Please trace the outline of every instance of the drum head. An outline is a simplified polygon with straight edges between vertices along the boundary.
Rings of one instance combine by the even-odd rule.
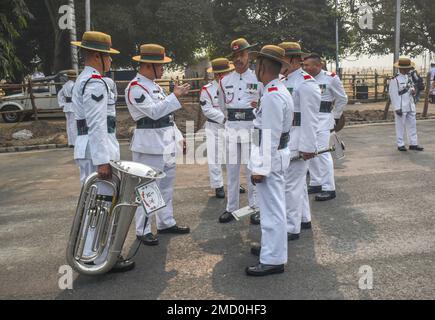
[[[111,161],[111,166],[118,170],[122,172],[142,178],[155,179],[160,179],[165,177],[165,173],[158,169],[140,163],[128,161]]]

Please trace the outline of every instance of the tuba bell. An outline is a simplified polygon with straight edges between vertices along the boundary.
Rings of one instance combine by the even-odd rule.
[[[94,173],[88,177],[82,187],[67,247],[66,259],[70,266],[80,274],[97,275],[109,272],[117,262],[137,208],[140,204],[136,196],[136,187],[148,182],[163,178],[165,174],[161,171],[143,164],[125,161],[111,161],[112,175],[112,180],[104,180],[98,179],[98,174]],[[109,198],[98,194],[98,187],[102,184],[106,184],[113,192],[113,196]],[[84,255],[85,244],[91,249],[91,254]]]

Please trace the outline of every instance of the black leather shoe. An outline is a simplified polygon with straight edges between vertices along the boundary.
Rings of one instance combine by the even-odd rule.
[[[404,146],[400,147],[398,147],[398,151],[405,152],[407,151],[407,148]]]
[[[298,234],[287,233],[287,234],[288,241],[294,241],[299,239],[300,237],[300,235]]]
[[[215,191],[216,198],[222,199],[225,198],[225,194],[224,187],[219,187],[221,188],[216,188]]]
[[[159,244],[159,242],[158,238],[153,235],[152,233],[149,233],[142,236],[137,236],[137,239],[143,243],[144,244],[148,246],[155,246]]]
[[[308,194],[314,194],[321,193],[322,191],[322,186],[309,186],[308,189]]]
[[[122,256],[120,256],[117,263],[115,265],[109,272],[112,273],[120,273],[129,271],[135,268],[135,262],[130,260],[124,260]]]
[[[328,201],[336,198],[336,192],[334,191],[325,191],[315,197],[315,200],[318,201]]]
[[[219,222],[222,223],[228,223],[235,219],[233,215],[230,212],[226,211],[219,217]]]
[[[242,186],[240,185],[239,193],[242,194],[246,193],[246,189]]]
[[[257,244],[251,246],[251,251],[250,249],[251,254],[252,254],[259,257],[261,252],[261,245]]]
[[[186,234],[190,233],[190,228],[188,227],[184,227],[175,225],[175,226],[168,228],[160,230],[158,230],[158,233],[161,234]]]
[[[259,211],[255,213],[250,216],[250,223],[253,225],[260,225],[260,213]]]
[[[414,146],[410,145],[412,146],[409,146],[409,150],[418,151],[424,151],[424,148],[420,146],[416,145]]]
[[[311,222],[302,222],[301,225],[301,229],[306,230],[312,229],[312,225]]]
[[[246,274],[250,276],[257,276],[255,277],[265,276],[273,274],[283,273],[284,271],[284,265],[268,265],[260,263],[259,264],[254,266],[248,267],[246,269]]]

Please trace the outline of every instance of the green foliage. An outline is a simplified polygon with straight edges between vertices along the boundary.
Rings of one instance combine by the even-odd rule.
[[[9,78],[17,71],[22,70],[23,66],[16,54],[16,50],[14,42],[20,35],[21,31],[27,27],[27,20],[30,16],[27,8],[23,0],[1,0],[0,23],[0,79],[5,79]]]

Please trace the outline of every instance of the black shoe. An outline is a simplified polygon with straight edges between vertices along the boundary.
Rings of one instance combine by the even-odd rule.
[[[251,215],[250,218],[250,223],[253,225],[260,225],[260,213],[258,210],[257,212]]]
[[[252,254],[259,257],[261,252],[261,245],[256,244],[251,246],[251,251],[250,249],[251,254]]]
[[[408,149],[404,146],[400,146],[402,147],[398,147],[398,150],[402,152],[406,152],[407,150]]]
[[[225,194],[224,187],[219,187],[221,188],[216,188],[215,191],[216,198],[222,199],[225,198]]]
[[[409,150],[418,151],[424,151],[424,148],[420,146],[416,145],[412,146],[414,145],[410,145],[409,148]]]
[[[325,191],[315,197],[315,200],[318,201],[328,201],[336,198],[336,192],[334,191]]]
[[[246,193],[246,189],[242,186],[240,184],[239,193],[241,194],[245,194]]]
[[[219,222],[222,223],[228,223],[235,219],[233,215],[230,212],[226,211],[219,217]]]
[[[152,233],[149,233],[142,236],[137,236],[137,239],[143,243],[144,244],[148,246],[155,246],[159,244],[159,242],[158,238],[153,235]]]
[[[257,276],[257,277],[270,275],[273,274],[283,273],[284,271],[284,265],[268,265],[260,263],[259,264],[254,266],[248,267],[246,269],[246,274],[250,276]]]
[[[321,193],[322,191],[322,186],[309,186],[308,189],[308,194],[314,194]]]
[[[184,227],[175,225],[175,226],[168,228],[160,230],[158,230],[158,233],[161,234],[186,234],[190,233],[190,228],[188,227]]]
[[[312,229],[312,225],[311,222],[302,222],[301,225],[301,229],[307,230]]]
[[[122,256],[120,256],[117,262],[113,268],[108,272],[111,273],[120,273],[129,271],[135,268],[135,262],[131,260],[124,260]]]
[[[289,241],[294,241],[299,239],[300,237],[300,235],[298,234],[287,233],[288,242]]]

